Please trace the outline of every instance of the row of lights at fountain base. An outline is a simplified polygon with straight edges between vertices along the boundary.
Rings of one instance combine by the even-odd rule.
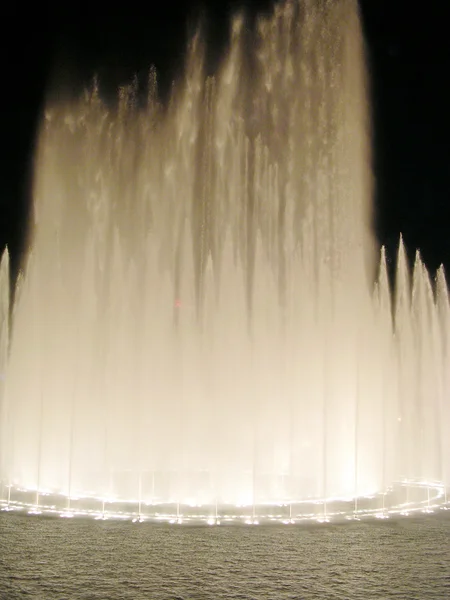
[[[310,522],[323,523],[351,521],[360,521],[367,518],[388,519],[392,516],[406,517],[411,514],[423,513],[430,514],[438,510],[450,510],[450,505],[447,500],[447,492],[444,484],[433,482],[403,480],[400,485],[406,488],[413,488],[426,491],[426,499],[416,502],[405,502],[396,506],[384,507],[384,500],[386,494],[380,494],[383,498],[383,508],[356,508],[361,498],[354,499],[355,507],[352,511],[331,511],[326,508],[332,508],[333,499],[317,500],[312,503],[323,506],[323,512],[319,514],[315,513],[292,515],[293,504],[297,505],[305,502],[279,504],[278,507],[289,507],[289,516],[281,514],[256,514],[253,506],[253,515],[216,514],[212,516],[203,514],[192,515],[180,514],[178,504],[176,513],[156,512],[152,515],[141,514],[139,507],[139,512],[109,511],[104,510],[107,499],[101,499],[103,503],[103,510],[70,508],[70,501],[75,498],[68,498],[69,504],[66,509],[59,509],[54,506],[41,506],[37,503],[32,503],[10,499],[12,485],[8,485],[8,499],[0,502],[0,510],[7,512],[12,511],[25,512],[30,515],[58,516],[62,518],[93,518],[97,520],[129,520],[133,523],[151,522],[156,523],[183,524],[206,524],[210,525],[231,524],[257,525],[262,524],[304,524]],[[46,492],[38,492],[38,495],[46,496]],[[21,490],[16,487],[17,491],[28,492],[31,490]]]
[[[43,515],[71,519],[75,517],[84,518],[88,517],[103,521],[112,520],[129,520],[133,523],[146,523],[190,524],[194,525],[203,523],[211,526],[225,524],[242,524],[247,525],[274,524],[295,525],[315,522],[321,524],[346,521],[361,521],[371,517],[382,520],[388,519],[392,516],[406,517],[411,515],[424,514],[432,514],[439,510],[445,511],[450,510],[450,506],[433,505],[425,508],[412,507],[408,509],[379,512],[356,513],[352,515],[333,514],[320,516],[314,515],[305,516],[298,518],[285,519],[269,515],[259,518],[253,518],[224,515],[223,517],[196,518],[167,515],[161,515],[152,517],[134,516],[120,513],[98,514],[85,511],[59,511],[50,509],[42,510],[32,507],[25,513],[33,516]],[[28,508],[20,505],[8,506],[3,505],[0,510],[6,512],[22,512]]]

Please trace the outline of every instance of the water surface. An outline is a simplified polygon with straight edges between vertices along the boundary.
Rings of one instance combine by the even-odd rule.
[[[56,520],[0,514],[0,599],[34,598],[46,600],[109,599],[195,600],[218,599],[357,599],[444,599],[450,597],[450,514],[415,519],[340,526],[202,527],[135,525],[129,523]]]

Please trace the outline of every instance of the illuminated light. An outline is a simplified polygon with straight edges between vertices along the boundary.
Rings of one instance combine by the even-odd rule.
[[[216,523],[216,519],[212,518],[210,518],[207,520],[207,524],[210,525],[215,525]]]
[[[357,521],[368,518],[389,518],[389,515],[402,515],[417,512],[427,514],[450,508],[444,499],[444,486],[435,482],[404,480],[395,484],[394,489],[400,485],[425,491],[426,499],[413,502],[394,504],[387,491],[364,499],[371,504],[354,511],[354,503],[343,506],[333,506],[333,498],[337,501],[338,496],[307,502],[304,498],[274,503],[266,501],[253,506],[253,512],[259,515],[258,518],[252,515],[247,503],[244,514],[220,514],[222,520],[234,522],[238,521],[249,525],[278,522],[283,524],[294,523],[300,524],[305,521],[329,522],[336,519],[348,522],[352,520]],[[14,488],[14,498],[8,505],[9,510],[24,510],[25,513],[36,514],[60,515],[63,511],[98,520],[127,520],[131,522],[138,522],[137,505],[132,511],[122,510],[113,511],[111,505],[104,515],[99,510],[68,505],[67,509],[45,504],[42,491],[39,492],[42,497],[39,504],[31,504],[16,494],[18,488]],[[202,511],[189,510],[186,505],[183,516],[171,513],[172,506],[164,503],[159,510],[141,517],[141,521],[185,523],[192,522],[208,524],[218,523],[218,515],[211,515],[211,513],[218,510],[219,506],[205,505]],[[317,504],[326,502],[327,513],[323,514],[323,507],[314,514],[310,512],[313,502]],[[202,505],[192,496],[184,499],[181,506],[185,506],[185,501],[190,500],[194,509]],[[285,509],[295,504],[295,520]],[[6,499],[0,500],[0,509],[6,512]],[[65,495],[61,500],[61,505],[66,504],[68,499]],[[380,506],[381,494],[385,498],[382,510]],[[282,511],[277,511],[276,506],[283,507]],[[160,512],[165,506],[168,512]],[[77,494],[76,498],[81,498],[82,494]],[[129,502],[123,498],[120,502]],[[234,504],[234,510],[239,507]]]
[[[63,518],[69,518],[69,519],[74,517],[74,513],[72,512],[62,512],[64,513],[60,513],[60,517]]]

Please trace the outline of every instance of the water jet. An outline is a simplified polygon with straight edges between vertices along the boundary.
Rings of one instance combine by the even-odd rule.
[[[97,80],[76,104],[48,106],[41,127],[35,165],[31,247],[15,297],[10,333],[8,254],[3,255],[0,273],[0,370],[7,375],[1,382],[0,475],[4,508],[52,514],[183,522],[298,522],[387,516],[445,504],[449,475],[449,302],[443,268],[438,272],[435,294],[419,254],[410,278],[402,241],[399,248],[395,302],[390,293],[384,251],[374,289],[371,278],[374,253],[371,226],[370,134],[364,49],[356,1],[327,2],[291,0],[277,5],[272,15],[256,21],[249,62],[240,16],[233,20],[228,51],[215,77],[205,77],[201,36],[195,35],[188,50],[184,75],[164,112],[158,104],[154,69],[150,73],[148,104],[140,107],[136,83],[121,88],[116,109],[104,105]]]

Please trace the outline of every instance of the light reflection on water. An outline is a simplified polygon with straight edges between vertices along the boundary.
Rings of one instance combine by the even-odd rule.
[[[172,599],[195,600],[228,598],[255,599],[334,598],[367,600],[373,598],[441,599],[450,597],[450,553],[448,542],[450,531],[450,514],[420,518],[349,524],[343,526],[321,525],[300,528],[276,526],[246,527],[174,527],[159,525],[70,520],[34,519],[0,514],[0,598],[10,600],[23,597],[52,599]]]

